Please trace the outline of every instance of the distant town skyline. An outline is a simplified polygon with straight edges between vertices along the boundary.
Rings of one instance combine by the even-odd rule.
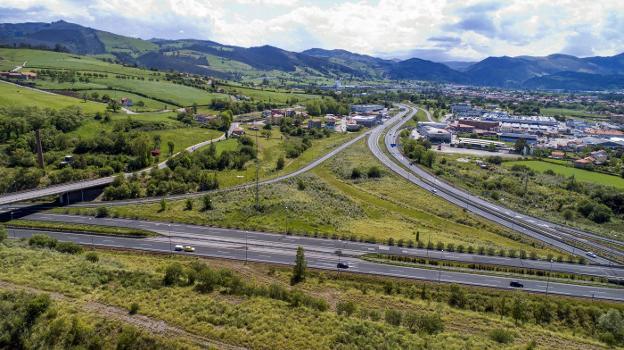
[[[581,0],[437,1],[419,1],[381,0],[375,1],[325,0],[315,1],[293,0],[214,0],[210,1],[188,0],[96,0],[92,1],[70,0],[4,0],[0,6],[0,22],[46,22],[63,20],[119,34],[147,39],[155,37],[169,39],[191,38],[216,41],[225,44],[245,46],[273,45],[287,50],[300,51],[310,48],[340,49],[387,58],[406,58],[415,57],[437,61],[475,61],[490,56],[517,56],[524,55],[541,56],[558,53],[580,56],[607,56],[621,53],[624,49],[624,5],[618,0],[590,1]]]

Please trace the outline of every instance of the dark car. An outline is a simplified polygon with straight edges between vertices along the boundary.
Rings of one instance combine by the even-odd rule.
[[[342,269],[348,269],[349,267],[349,265],[345,263],[344,263],[341,262],[337,264],[337,268]]]
[[[511,283],[510,281],[510,286],[514,288],[523,288],[524,286],[523,284],[517,281],[512,281]]]

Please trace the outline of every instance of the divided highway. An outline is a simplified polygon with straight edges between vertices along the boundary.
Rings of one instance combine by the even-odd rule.
[[[581,274],[606,278],[624,278],[624,268],[611,268],[607,266],[569,264],[565,263],[550,263],[545,261],[450,252],[442,252],[424,249],[390,246],[378,244],[298,236],[252,231],[211,227],[196,225],[113,218],[96,218],[87,216],[41,213],[36,213],[23,218],[29,220],[110,226],[148,230],[159,233],[164,236],[145,239],[149,241],[168,241],[169,237],[182,240],[186,244],[202,244],[208,241],[217,244],[244,244],[246,240],[249,245],[271,248],[290,249],[294,251],[298,246],[302,246],[308,251],[330,254],[336,254],[339,250],[341,255],[358,257],[367,254],[387,254],[436,259],[450,260],[466,263],[485,264],[544,270],[550,270],[559,272]]]
[[[621,288],[613,288],[583,285],[567,284],[547,281],[511,278],[507,277],[485,276],[477,274],[431,269],[403,267],[364,261],[353,257],[339,257],[330,253],[311,251],[306,253],[307,266],[311,268],[337,271],[336,265],[339,260],[349,265],[348,272],[385,276],[471,285],[504,289],[512,289],[509,285],[511,281],[518,281],[524,285],[523,291],[620,301],[624,301],[624,294]],[[46,234],[63,241],[70,241],[85,245],[115,248],[140,250],[176,254],[190,254],[184,253],[172,252],[171,247],[175,244],[189,244],[189,239],[182,239],[174,236],[170,239],[146,239],[117,237],[55,232],[25,229],[9,229],[9,237],[14,238],[26,238],[38,233]],[[295,249],[286,249],[251,245],[247,246],[243,243],[234,243],[196,242],[193,255],[220,258],[289,265],[293,265],[295,260]],[[294,241],[292,245],[299,245],[298,237],[285,237]]]
[[[379,128],[374,130],[368,140],[368,146],[375,156],[386,166],[409,181],[429,191],[434,192],[440,197],[465,209],[501,225],[541,241],[571,254],[585,256],[584,251],[564,242],[564,238],[610,251],[615,254],[623,254],[618,251],[566,233],[555,229],[558,226],[549,222],[528,216],[491,203],[438,179],[406,159],[395,145],[400,128],[415,115],[416,110],[404,105],[400,105],[403,109],[411,111],[406,115],[397,115],[386,123],[386,127],[392,126],[387,133],[384,139],[384,143],[393,159],[383,152],[379,144],[380,139],[385,129]],[[609,265],[610,261],[604,258],[586,256],[587,259],[595,263]]]

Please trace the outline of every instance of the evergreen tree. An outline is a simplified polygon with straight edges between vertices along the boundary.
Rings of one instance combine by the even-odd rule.
[[[299,246],[297,250],[296,257],[295,265],[293,269],[293,273],[291,279],[291,284],[294,285],[301,282],[305,281],[306,268],[306,264],[303,247]]]

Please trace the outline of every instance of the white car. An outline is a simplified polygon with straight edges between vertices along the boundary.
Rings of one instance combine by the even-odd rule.
[[[184,249],[185,248],[181,245],[175,245],[174,250],[177,251],[183,251]]]
[[[587,253],[586,251],[586,255],[593,258],[597,258],[596,254],[595,254],[592,252],[588,251]]]

